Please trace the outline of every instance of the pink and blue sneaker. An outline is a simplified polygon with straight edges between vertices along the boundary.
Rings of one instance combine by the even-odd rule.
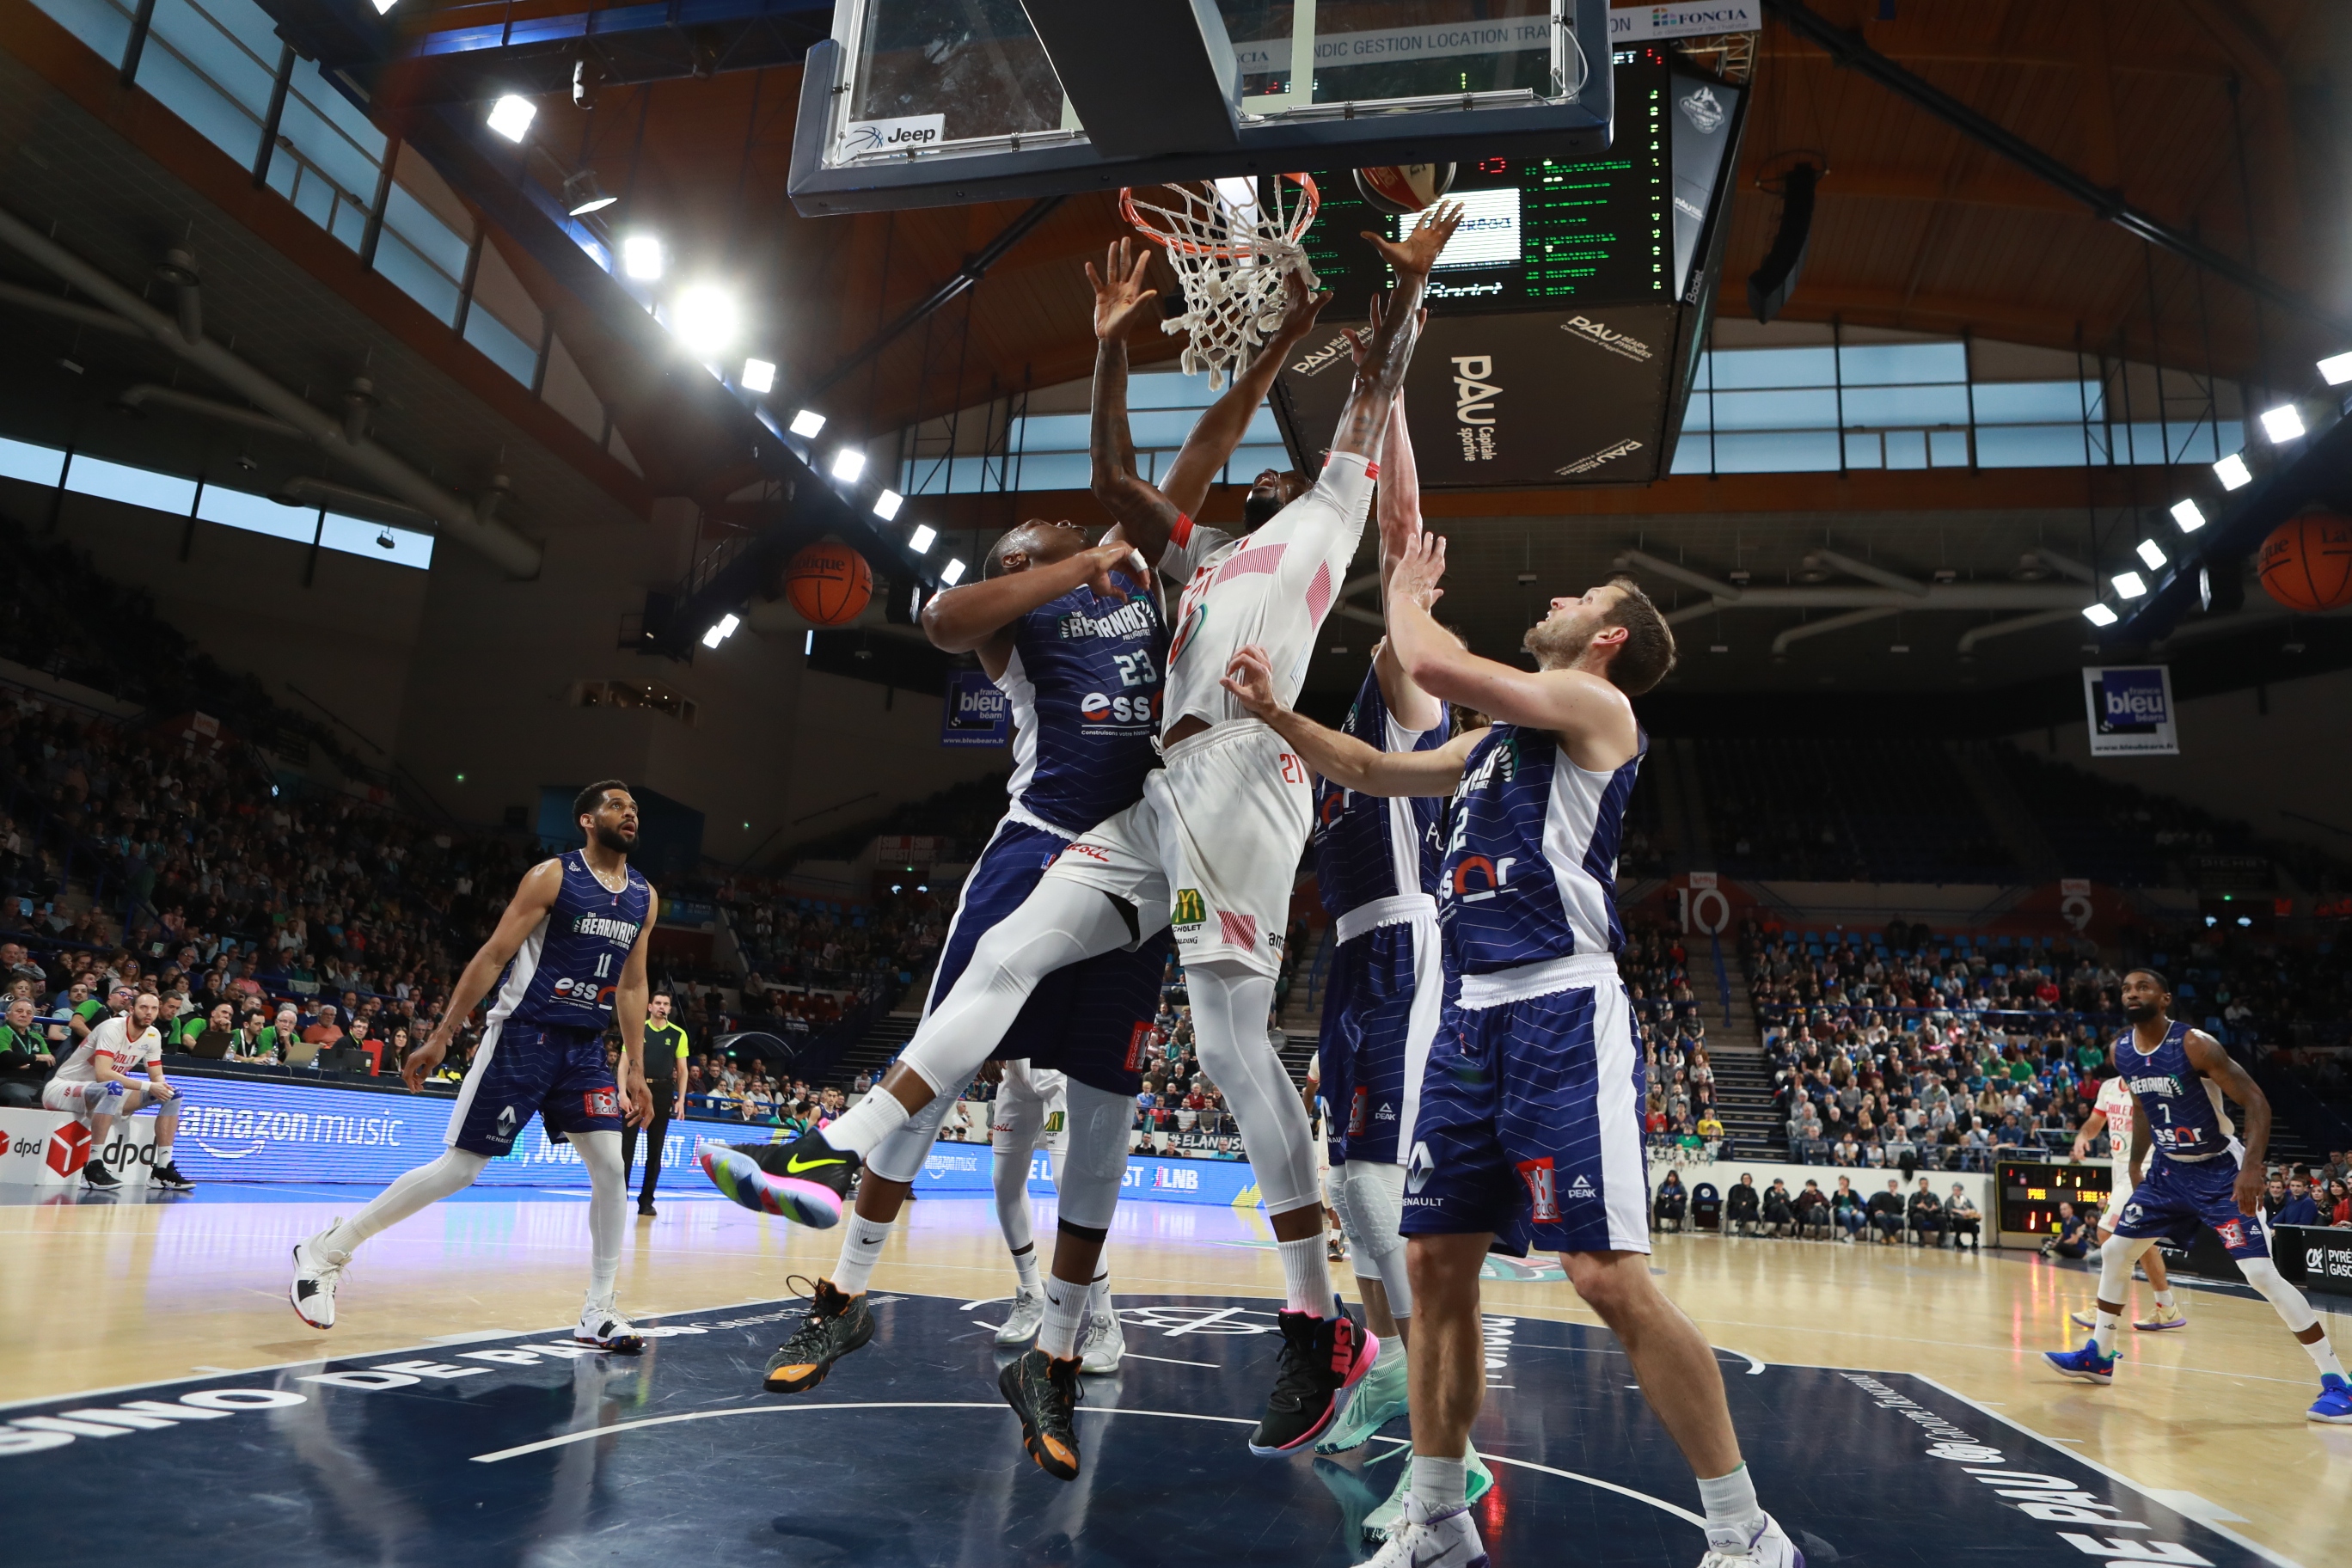
[[[2329,1373],[2323,1376],[2321,1394],[2307,1410],[2307,1419],[2330,1424],[2352,1425],[2352,1387],[2342,1375]]]
[[[2063,1374],[2082,1381],[2102,1384],[2111,1384],[2117,1358],[2115,1354],[2101,1355],[2095,1339],[2077,1351],[2044,1352],[2046,1361]]]

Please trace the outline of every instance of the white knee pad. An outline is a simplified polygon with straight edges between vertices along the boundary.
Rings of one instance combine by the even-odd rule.
[[[1405,1264],[1405,1243],[1400,1232],[1405,1171],[1392,1163],[1347,1161],[1337,1170],[1341,1220],[1349,1242],[1356,1272],[1360,1278],[1379,1278],[1384,1289],[1392,1316],[1411,1316],[1412,1299]]]
[[[1132,1100],[1072,1080],[1067,1085],[1068,1138],[1057,1175],[1059,1219],[1091,1229],[1108,1229],[1127,1172],[1129,1132],[1136,1110]]]
[[[2132,1268],[2141,1254],[2156,1244],[2154,1238],[2112,1236],[2100,1247],[2101,1268],[2100,1300],[2111,1302],[2123,1302],[2129,1289]]]
[[[2273,1259],[2266,1258],[2236,1259],[2238,1268],[2245,1281],[2268,1300],[2291,1332],[2300,1335],[2319,1320],[2302,1291],[2281,1276]]]
[[[614,1192],[622,1191],[626,1184],[622,1156],[622,1133],[615,1130],[567,1133],[567,1138],[590,1173],[593,1184],[600,1192],[609,1185]]]
[[[957,1094],[940,1093],[877,1145],[866,1158],[865,1168],[884,1180],[912,1183],[919,1173],[947,1115],[957,1101]],[[877,1088],[871,1092],[887,1092]]]

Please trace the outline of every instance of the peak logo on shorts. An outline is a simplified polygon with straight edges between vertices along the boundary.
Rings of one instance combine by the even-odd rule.
[[[1556,1188],[1556,1174],[1552,1157],[1545,1157],[1518,1163],[1516,1168],[1529,1192],[1532,1206],[1531,1218],[1538,1224],[1559,1222],[1560,1216]]]
[[[1204,898],[1197,889],[1178,889],[1172,906],[1172,923],[1179,926],[1196,926],[1205,923],[1206,913]]]

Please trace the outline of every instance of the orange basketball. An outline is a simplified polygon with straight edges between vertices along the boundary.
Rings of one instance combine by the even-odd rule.
[[[2263,542],[2256,558],[2261,584],[2273,599],[2289,610],[2317,614],[2352,604],[2352,518],[2315,509],[2281,524]]]
[[[865,610],[872,595],[872,575],[867,563],[858,552],[840,542],[826,540],[804,547],[793,557],[786,572],[785,594],[793,609],[815,626],[833,626],[851,623]]]

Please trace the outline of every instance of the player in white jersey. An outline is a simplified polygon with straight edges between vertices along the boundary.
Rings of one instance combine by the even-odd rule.
[[[2071,1158],[2083,1162],[2093,1141],[2104,1131],[2110,1140],[2111,1186],[2109,1201],[2099,1216],[2097,1238],[2102,1245],[2113,1235],[2116,1216],[2139,1183],[2139,1174],[2133,1169],[2130,1152],[2135,1102],[2123,1076],[2111,1072],[2100,1084],[2093,1112],[2076,1134]],[[2135,1330],[2151,1331],[2184,1329],[2187,1325],[2158,1250],[2151,1247],[2141,1258],[2147,1279],[2154,1290],[2158,1311],[2150,1318],[2134,1321]],[[2076,1311],[2072,1318],[2081,1327],[2095,1328],[2095,1315]]]
[[[1167,766],[1147,777],[1144,799],[1072,842],[1021,907],[982,939],[964,976],[925,1022],[878,1092],[787,1156],[796,1173],[843,1185],[858,1159],[992,1055],[1009,1019],[1044,975],[1092,954],[1132,945],[1172,923],[1187,978],[1202,1064],[1234,1111],[1280,1247],[1286,1290],[1280,1375],[1251,1447],[1260,1453],[1290,1453],[1320,1436],[1378,1351],[1333,1305],[1307,1113],[1265,1033],[1283,928],[1309,816],[1307,769],[1222,689],[1223,666],[1246,641],[1276,647],[1286,695],[1295,694],[1316,632],[1339,589],[1366,520],[1380,447],[1418,331],[1426,275],[1461,216],[1452,205],[1432,210],[1402,244],[1370,236],[1400,279],[1358,346],[1357,378],[1325,468],[1313,487],[1245,539],[1195,525],[1120,459],[1126,450],[1122,337],[1156,315],[1139,268],[1098,282],[1095,489],[1138,552],[1186,585],[1171,656],[1161,748]],[[1102,374],[1115,354],[1118,376]]]
[[[111,1142],[115,1121],[152,1104],[158,1108],[151,1180],[160,1186],[184,1192],[194,1185],[172,1163],[181,1096],[167,1080],[162,1067],[163,1041],[154,1025],[161,1005],[153,991],[137,992],[127,1013],[106,1019],[91,1029],[42,1089],[42,1105],[48,1110],[72,1114],[91,1129],[90,1154],[83,1171],[86,1185],[100,1192],[121,1185],[100,1156]],[[148,1077],[143,1084],[131,1076],[132,1071],[143,1068]]]

